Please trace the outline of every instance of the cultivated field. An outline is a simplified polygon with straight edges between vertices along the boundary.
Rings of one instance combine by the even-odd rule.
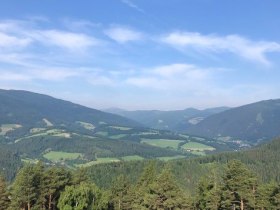
[[[7,132],[12,131],[23,126],[19,125],[20,124],[2,124],[0,127],[0,135],[6,135]]]
[[[215,150],[215,148],[201,143],[193,142],[189,142],[181,146],[182,149],[193,151],[211,151]]]
[[[95,128],[95,126],[93,124],[80,121],[77,121],[75,122],[86,129],[90,130],[94,130]]]
[[[65,160],[72,160],[77,159],[83,156],[81,153],[72,153],[56,151],[52,151],[50,152],[49,152],[43,155],[43,157],[53,162],[57,162]]]
[[[74,166],[79,167],[87,167],[98,164],[105,163],[119,162],[120,160],[116,158],[106,157],[108,158],[97,158],[97,160],[95,161],[91,161],[84,164],[77,164]]]
[[[143,157],[136,155],[132,155],[134,156],[125,156],[121,158],[122,160],[127,161],[141,160],[145,159]]]
[[[169,148],[178,149],[179,142],[180,143],[185,141],[179,140],[162,139],[143,139],[142,138],[141,143],[145,143],[150,145],[164,148]]]
[[[111,128],[123,131],[131,130],[133,128],[128,127],[118,126],[108,126]]]

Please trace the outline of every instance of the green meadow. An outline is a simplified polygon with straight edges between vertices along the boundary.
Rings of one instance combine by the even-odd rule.
[[[43,155],[43,157],[53,162],[58,162],[64,160],[72,160],[77,159],[83,156],[81,153],[72,153],[57,151],[51,151]]]
[[[181,146],[182,149],[193,151],[211,151],[215,150],[215,148],[201,143],[193,142],[189,142]]]
[[[143,139],[142,138],[141,143],[149,144],[150,145],[159,147],[164,148],[170,148],[177,149],[179,144],[180,143],[185,141],[179,140],[162,139]]]

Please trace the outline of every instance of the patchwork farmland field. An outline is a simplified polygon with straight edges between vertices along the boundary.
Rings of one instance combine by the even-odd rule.
[[[201,143],[193,142],[189,142],[181,146],[182,149],[193,151],[211,151],[215,150],[215,148]]]
[[[156,158],[163,161],[167,161],[172,160],[185,158],[185,156],[179,155],[177,156],[172,156],[160,157]]]
[[[108,158],[97,158],[97,160],[88,162],[83,164],[76,164],[75,167],[87,167],[98,164],[107,163],[115,162],[119,162],[120,160],[116,158],[106,157]]]
[[[162,139],[142,139],[141,142],[142,143],[148,144],[154,146],[165,148],[170,148],[177,149],[179,144],[180,143],[185,141],[179,140]]]
[[[43,155],[43,157],[53,162],[58,162],[64,160],[70,160],[79,159],[77,158],[84,156],[80,153],[72,153],[56,151],[51,151]]]
[[[2,124],[0,127],[0,135],[5,135],[8,133],[6,132],[12,131],[23,126],[19,125],[20,124]]]
[[[145,159],[143,157],[136,155],[132,155],[134,156],[125,156],[121,158],[122,160],[127,161],[141,160]]]

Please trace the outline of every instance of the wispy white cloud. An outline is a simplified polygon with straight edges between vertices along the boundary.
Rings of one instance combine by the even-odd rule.
[[[203,83],[211,78],[211,75],[214,69],[201,68],[194,65],[182,63],[176,63],[174,64],[159,66],[143,70],[141,71],[143,72],[141,76],[132,76],[127,79],[125,83],[139,87],[150,88],[161,90],[172,90],[176,89],[180,87],[183,88],[187,88],[188,90],[198,88],[199,86],[204,87]]]
[[[180,64],[174,64],[157,67],[156,67],[151,71],[156,75],[158,75],[167,78],[175,77],[184,78],[195,79],[195,80],[199,79],[203,79],[206,75],[209,70],[203,69],[201,69],[194,65],[190,64],[184,64],[178,63]]]
[[[24,38],[18,37],[11,35],[10,35],[0,32],[0,47],[3,48],[7,48],[5,49],[13,48],[11,49],[15,50],[15,47],[20,48],[28,46],[32,41],[30,38]]]
[[[25,74],[19,73],[8,71],[1,71],[0,69],[1,78],[0,76],[0,81],[26,81],[30,80],[30,77],[29,76]]]
[[[260,63],[266,65],[270,65],[270,62],[267,57],[267,53],[272,52],[280,52],[280,44],[276,42],[254,41],[250,40],[238,35],[219,36],[215,35],[203,35],[199,33],[185,32],[174,32],[169,34],[162,37],[161,41],[170,45],[171,46],[181,50],[186,50],[206,51],[212,53],[222,53],[229,52],[241,57],[245,59]]]
[[[38,31],[35,31],[32,36],[37,40],[44,44],[49,45],[49,44],[64,48],[65,48],[72,51],[79,50],[85,50],[90,47],[100,44],[100,42],[96,39],[85,34],[68,32],[67,31],[51,30],[42,30]]]
[[[142,9],[130,0],[121,0],[121,2],[132,8],[137,10],[138,11],[142,13],[144,13],[144,10]]]
[[[54,81],[59,81],[67,79],[67,78],[80,76],[80,74],[78,70],[62,67],[45,67],[43,68],[35,68],[32,70],[28,71],[31,77],[31,79],[36,79]]]
[[[127,28],[128,27],[114,26],[116,27],[112,27],[104,31],[105,34],[112,39],[119,43],[125,43],[131,41],[138,41],[143,39],[144,37],[144,35],[140,32]]]
[[[62,21],[63,25],[68,29],[72,31],[80,31],[78,32],[84,31],[88,31],[88,32],[94,28],[94,29],[102,26],[102,24],[101,23],[93,22],[86,20],[78,20],[74,19],[64,18]]]
[[[36,80],[57,81],[61,81],[71,77],[81,76],[80,75],[79,71],[72,69],[67,69],[59,67],[36,67],[38,68],[29,69],[13,70],[15,69],[8,70],[4,70],[0,69],[0,73],[1,75],[0,80],[3,81],[28,81]]]
[[[92,36],[85,33],[73,32],[65,30],[51,29],[43,29],[36,25],[36,22],[28,21],[24,21],[9,20],[0,22],[0,46],[5,48],[16,46],[20,47],[24,47],[30,45],[42,44],[46,46],[54,46],[58,47],[63,48],[70,51],[79,53],[88,49],[95,46],[102,45],[102,41]]]
[[[104,86],[109,87],[114,86],[116,85],[116,81],[114,81],[114,79],[110,77],[102,75],[93,75],[91,76],[86,78],[86,79],[91,85],[96,86]]]

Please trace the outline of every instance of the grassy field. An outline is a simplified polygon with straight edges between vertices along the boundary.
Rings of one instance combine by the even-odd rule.
[[[179,134],[179,136],[184,138],[189,139],[190,137],[190,136],[183,134]]]
[[[127,161],[141,160],[145,159],[143,157],[136,155],[132,155],[134,156],[125,156],[121,158],[122,160]]]
[[[124,137],[128,135],[126,134],[119,134],[117,135],[113,135],[109,137],[112,139],[119,139]]]
[[[95,128],[95,126],[93,124],[80,121],[75,122],[80,125],[86,129],[90,130],[94,130]]]
[[[206,138],[198,137],[191,137],[194,139],[200,141],[204,141],[205,139]]]
[[[98,131],[100,132],[97,132],[94,134],[106,137],[108,136],[108,132],[102,131]]]
[[[20,160],[25,163],[36,164],[40,161],[36,159],[24,158]]]
[[[58,162],[62,160],[71,160],[76,159],[83,156],[82,155],[81,153],[72,153],[56,151],[52,151],[50,152],[49,152],[43,155],[44,157],[45,158],[53,162]]]
[[[211,151],[215,150],[215,148],[207,145],[195,142],[189,142],[181,146],[182,149],[193,151]]]
[[[116,126],[108,126],[111,128],[123,131],[131,130],[133,128],[128,127]]]
[[[156,132],[150,131],[152,132],[142,132],[135,134],[132,135],[157,135],[160,133]]]
[[[191,151],[192,154],[200,156],[205,156],[206,155],[204,151]]]
[[[19,125],[20,124],[2,124],[0,127],[0,135],[6,135],[7,132],[14,130],[23,126]]]
[[[47,127],[50,127],[54,125],[48,120],[49,119],[44,118],[43,120],[45,123]]]
[[[185,158],[185,156],[179,155],[177,156],[172,156],[160,157],[156,158],[163,161],[167,161],[172,160]]]
[[[116,158],[113,158],[110,157],[106,158],[99,158],[95,161],[91,161],[87,163],[83,164],[77,164],[74,166],[79,167],[87,167],[98,164],[106,163],[119,162],[120,160]]]
[[[142,138],[141,143],[145,143],[150,145],[164,148],[171,148],[176,149],[178,148],[178,144],[182,142],[183,142],[185,141],[178,140],[162,139],[143,139]]]
[[[45,128],[34,128],[30,129],[30,131],[31,135],[32,134],[41,132],[47,129]]]
[[[15,140],[15,144],[16,143],[25,139],[27,139],[40,136],[45,136],[49,135],[54,136],[66,138],[70,138],[71,134],[64,131],[66,130],[56,129],[52,129],[50,130],[45,131],[38,133],[36,133],[32,135],[20,138]]]

